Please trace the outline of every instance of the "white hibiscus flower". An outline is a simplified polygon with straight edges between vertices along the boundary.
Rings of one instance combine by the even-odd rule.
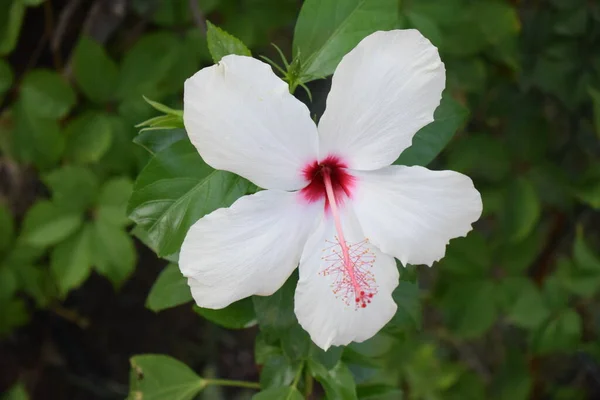
[[[443,257],[449,240],[467,234],[483,210],[480,195],[467,176],[451,171],[431,171],[425,168],[389,165],[410,145],[416,132],[431,122],[445,85],[445,70],[435,47],[416,30],[395,30],[371,34],[342,59],[334,74],[325,112],[317,127],[311,118],[307,107],[289,93],[287,84],[275,75],[270,66],[253,58],[233,55],[224,57],[218,64],[201,70],[185,82],[184,121],[190,139],[204,160],[214,168],[230,171],[246,178],[266,190],[238,199],[231,207],[219,209],[197,221],[188,232],[181,250],[179,263],[182,273],[187,277],[195,301],[202,307],[218,309],[251,295],[270,295],[279,289],[299,264],[299,280],[295,296],[295,312],[300,323],[320,348],[363,341],[375,335],[394,315],[397,307],[392,298],[399,276],[394,256],[404,264],[431,264]]]

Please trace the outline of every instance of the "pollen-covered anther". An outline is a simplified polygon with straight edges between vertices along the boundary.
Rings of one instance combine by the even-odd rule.
[[[373,298],[378,292],[378,287],[376,283],[375,277],[371,269],[375,263],[376,257],[368,248],[368,238],[354,244],[346,243],[349,259],[348,264],[345,260],[343,249],[338,237],[335,237],[335,242],[327,241],[327,246],[322,250],[326,253],[322,258],[328,265],[319,273],[325,277],[331,277],[332,283],[330,284],[332,291],[336,297],[340,299],[348,306],[354,306],[355,309],[366,308],[371,302]]]

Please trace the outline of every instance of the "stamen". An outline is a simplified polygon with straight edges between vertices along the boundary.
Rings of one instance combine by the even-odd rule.
[[[330,253],[322,259],[332,264],[323,271],[323,276],[334,275],[333,292],[348,304],[352,301],[356,308],[365,308],[377,291],[374,275],[369,269],[375,263],[375,256],[369,249],[367,239],[349,246],[343,233],[340,215],[330,175],[329,169],[325,167],[322,171],[328,201],[337,232],[336,243],[328,242],[332,245],[323,250]]]

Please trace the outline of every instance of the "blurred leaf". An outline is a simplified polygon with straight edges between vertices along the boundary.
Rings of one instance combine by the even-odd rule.
[[[35,70],[28,73],[25,77],[21,85],[20,92],[20,97],[25,107],[31,112],[40,117],[45,118],[59,119],[65,117],[75,104],[76,100],[75,94],[67,82],[57,72],[46,70]]]
[[[252,400],[303,400],[304,398],[300,392],[296,388],[292,387],[278,387],[274,388],[271,388],[256,394],[252,398]]]
[[[84,225],[84,227],[72,236],[58,244],[53,250],[51,254],[51,258],[50,267],[53,274],[61,296],[65,296],[70,290],[79,287],[88,277],[92,269],[92,246],[93,234],[91,225]]]
[[[118,73],[118,68],[115,62],[109,57],[101,44],[88,37],[83,36],[75,48],[73,58],[73,71],[75,79],[80,88],[87,98],[97,103],[106,103],[113,99],[117,87]]]
[[[0,96],[9,90],[13,82],[13,74],[10,66],[7,62],[0,58]]]
[[[128,211],[130,218],[146,230],[159,256],[169,255],[178,251],[190,226],[200,218],[218,208],[230,206],[236,199],[245,194],[249,187],[249,182],[233,174],[223,171],[217,171],[206,165],[188,140],[177,142],[158,153],[141,172],[134,186],[134,192],[128,204]]]
[[[471,14],[478,25],[483,35],[488,43],[495,44],[508,36],[517,34],[520,29],[520,23],[519,16],[515,7],[508,3],[502,0],[490,0],[486,1],[481,1],[472,3]]]
[[[446,255],[442,262],[441,267],[443,271],[447,271],[455,275],[474,277],[485,277],[492,266],[492,257],[490,253],[489,246],[482,234],[477,231],[472,231],[466,237],[453,239],[448,247]]]
[[[14,111],[15,127],[12,137],[12,146],[18,160],[24,163],[32,163],[40,169],[44,169],[54,166],[59,160],[65,148],[65,140],[56,121],[52,119],[44,118],[37,116],[32,109],[21,101],[18,101],[15,105]]]
[[[300,59],[300,69],[298,76],[301,82],[306,82],[332,74],[342,58],[364,38],[375,31],[393,29],[398,21],[398,2],[393,0],[307,0],[303,4],[295,27],[293,48],[294,52],[294,58]]]
[[[129,178],[125,177],[118,177],[110,180],[104,183],[101,188],[97,203],[96,217],[103,222],[119,227],[123,227],[129,225],[130,221],[127,216],[126,211],[127,203],[132,193],[133,188],[133,184]]]
[[[251,298],[246,298],[233,303],[222,309],[210,309],[197,307],[193,307],[196,312],[206,319],[220,326],[230,329],[240,329],[247,328],[256,324],[256,316]]]
[[[417,13],[419,12],[409,11],[406,15],[407,19],[412,27],[418,30],[424,36],[431,41],[433,45],[439,47],[443,40],[443,36],[440,30],[438,25],[427,16]]]
[[[51,274],[50,270],[45,266],[40,266],[24,264],[12,264],[12,267],[18,277],[22,291],[34,299],[36,303],[37,307],[44,308],[51,302],[56,301],[58,296],[57,291],[57,286],[55,280]]]
[[[511,159],[506,147],[499,139],[489,134],[474,134],[465,135],[451,145],[448,150],[448,159],[447,168],[467,174],[472,177],[481,177],[491,181],[500,181],[509,174],[511,166]]]
[[[215,64],[219,62],[224,56],[232,54],[246,56],[251,56],[250,50],[246,47],[242,41],[231,35],[220,28],[214,25],[209,21],[207,21],[207,38],[208,48]]]
[[[109,279],[115,288],[119,288],[131,274],[135,267],[137,256],[132,238],[120,228],[112,225],[100,220],[93,222],[92,239],[92,262],[99,273]]]
[[[533,186],[529,180],[523,177],[517,177],[510,182],[508,189],[503,221],[504,223],[504,230],[509,240],[515,242],[521,241],[528,236],[536,225],[540,217],[541,211],[541,205],[537,194]]]
[[[17,290],[19,285],[17,284],[19,283],[12,270],[6,267],[0,266],[0,304],[7,301],[11,299],[14,294]]]
[[[146,130],[161,129],[183,129],[184,125],[183,120],[181,116],[173,115],[164,115],[160,116],[154,117],[140,123],[135,126],[137,128],[143,127],[142,132]]]
[[[0,55],[5,55],[11,53],[16,46],[21,28],[25,12],[25,3],[21,0],[5,0],[0,8]]]
[[[497,400],[528,400],[533,381],[529,374],[528,367],[524,355],[515,349],[509,349],[507,359],[504,364],[499,373],[495,374],[491,389],[492,399]]]
[[[163,400],[167,399],[180,400],[193,400],[199,392],[206,387],[206,381],[197,375],[188,367],[184,364],[170,357],[163,355],[139,355],[131,358],[131,374],[130,393],[128,399],[133,400],[141,399],[146,400]]]
[[[185,129],[167,129],[157,128],[155,129],[143,129],[133,140],[133,142],[141,146],[153,155],[165,149],[174,143],[187,138],[187,134]]]
[[[15,234],[14,227],[14,223],[12,215],[9,209],[2,203],[0,203],[0,260],[10,247],[14,239]]]
[[[400,389],[396,387],[383,384],[362,384],[357,386],[357,396],[359,400],[403,400],[403,393]]]
[[[590,87],[589,92],[592,100],[593,110],[593,120],[596,133],[600,139],[600,91]],[[600,199],[598,202],[600,203]]]
[[[490,328],[496,319],[497,313],[497,309],[494,300],[496,291],[496,287],[493,281],[483,280],[457,280],[452,283],[443,294],[439,305],[444,311],[448,319],[448,324],[455,334],[463,338],[474,338],[480,336]]]
[[[505,307],[508,320],[515,325],[527,329],[532,329],[537,327],[550,316],[550,312],[546,305],[543,297],[539,290],[529,279],[522,277],[506,278],[501,282],[498,287],[499,296],[502,296]]]
[[[395,302],[398,308],[394,316],[387,326],[396,330],[407,330],[420,328],[422,313],[420,299],[420,294],[418,284],[401,280],[398,286],[394,291],[392,295]]]
[[[583,233],[583,229],[579,228],[577,231],[576,239],[575,239],[573,247],[573,257],[579,268],[585,271],[591,272],[600,275],[600,257],[592,249],[586,242]]]
[[[25,304],[22,299],[12,299],[0,304],[2,311],[0,314],[0,337],[1,337],[18,327],[25,325],[29,320],[29,315]]]
[[[119,76],[117,93],[120,98],[126,100],[134,99],[140,106],[144,106],[142,95],[154,98],[158,98],[167,93],[161,85],[169,77],[177,63],[181,62],[179,48],[180,44],[176,36],[169,32],[157,32],[142,36],[131,49],[127,51],[122,63]]]
[[[328,398],[333,399],[341,399],[348,400],[357,399],[356,384],[352,375],[352,374],[346,365],[340,361],[333,369],[328,370],[320,364],[310,359],[307,364],[312,376],[321,383]]]
[[[21,236],[25,243],[35,246],[44,247],[50,246],[60,242],[75,232],[82,225],[82,217],[80,214],[67,211],[60,208],[50,201],[41,200],[34,204],[28,211],[24,218]]]
[[[146,307],[155,312],[170,308],[187,303],[193,300],[186,278],[181,273],[177,264],[169,264],[162,271],[154,283],[146,300]]]
[[[583,6],[579,6],[570,11],[566,11],[559,14],[559,20],[554,26],[555,32],[562,35],[571,36],[578,36],[583,35],[586,31],[588,19],[587,7]]]
[[[444,148],[449,142],[456,132],[464,123],[469,113],[467,109],[450,96],[446,92],[442,98],[441,102],[434,114],[434,121],[417,132],[413,139],[411,146],[402,152],[401,156],[393,163],[397,165],[419,165],[424,166],[430,163]]]
[[[600,209],[600,164],[595,163],[591,165],[585,173],[583,173],[577,185],[574,189],[575,195],[583,202],[595,209]],[[600,125],[598,125],[598,129],[597,131],[600,138]],[[599,111],[599,121],[600,119],[600,109]]]
[[[101,113],[89,112],[81,115],[70,121],[65,130],[67,138],[66,157],[76,163],[83,164],[98,162],[109,149],[111,144],[112,138],[111,125],[107,117]]]
[[[88,169],[84,167],[74,166],[67,165],[52,171],[43,177],[43,181],[52,193],[53,203],[61,209],[75,213],[83,213],[95,202],[98,195],[99,185],[97,177]]]
[[[581,339],[582,325],[581,318],[578,313],[571,309],[567,309],[557,315],[550,318],[533,333],[531,343],[533,349],[536,353],[543,354],[560,351],[567,351],[575,348]]]
[[[2,395],[1,399],[4,400],[29,400],[29,396],[26,391],[24,387],[21,383],[17,383],[19,384],[14,385],[9,391]]]

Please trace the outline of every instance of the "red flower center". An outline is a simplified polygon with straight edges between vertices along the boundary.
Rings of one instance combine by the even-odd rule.
[[[326,211],[330,208],[329,201],[326,190],[326,176],[328,176],[335,196],[336,201],[339,205],[348,197],[350,197],[355,184],[355,177],[348,173],[347,166],[339,157],[331,155],[320,161],[316,160],[304,167],[302,172],[305,178],[311,182],[300,192],[303,198],[310,203],[324,199]]]

